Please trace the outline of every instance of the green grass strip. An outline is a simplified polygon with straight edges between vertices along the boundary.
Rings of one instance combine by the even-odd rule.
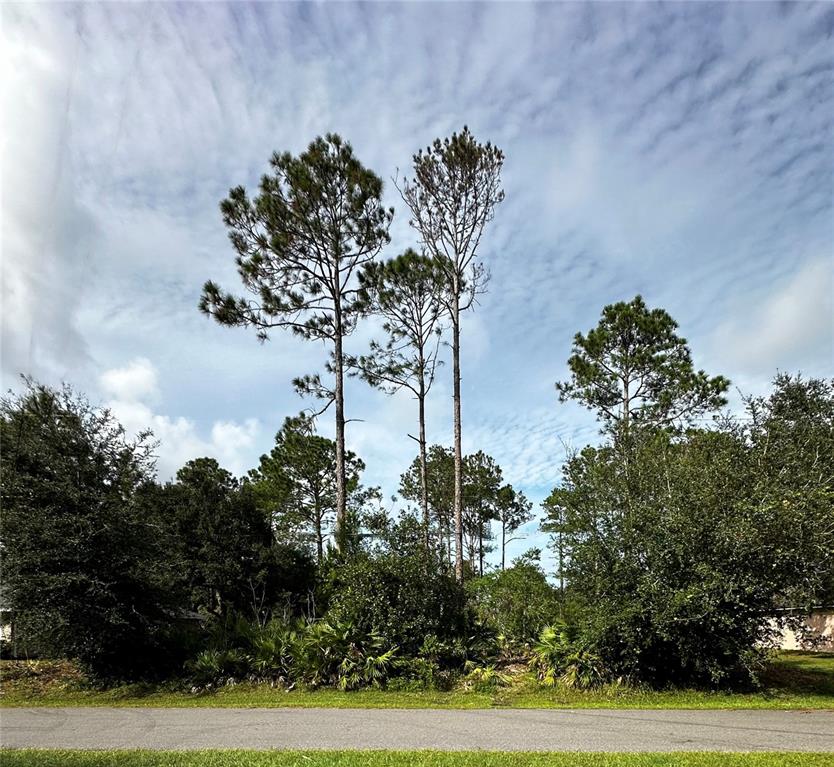
[[[69,706],[194,707],[403,708],[483,709],[487,708],[728,709],[834,709],[834,653],[784,652],[768,671],[765,688],[757,692],[741,693],[678,689],[659,691],[610,685],[590,691],[540,687],[529,672],[514,678],[511,685],[486,692],[455,690],[447,692],[432,690],[364,690],[345,692],[329,689],[284,691],[265,685],[241,684],[201,694],[176,691],[165,685],[127,684],[104,690],[84,688],[80,676],[61,671],[61,664],[47,661],[34,663],[31,667],[0,660],[0,707]]]
[[[360,690],[352,693],[328,690],[282,692],[263,685],[243,684],[206,694],[172,692],[139,685],[128,685],[104,691],[80,690],[51,690],[43,695],[16,690],[5,691],[0,699],[0,707],[72,707],[83,706],[148,707],[333,708],[402,708],[477,709],[500,708],[659,709],[834,709],[834,695],[779,691],[742,694],[680,690],[673,691],[617,690],[576,691],[560,689],[499,689],[492,693],[462,692]]]
[[[265,751],[215,750],[183,752],[137,750],[131,751],[15,750],[0,750],[0,765],[6,767],[198,767],[330,767],[615,767],[831,767],[833,754],[785,753],[632,753],[626,754],[566,753],[456,752],[419,751]]]

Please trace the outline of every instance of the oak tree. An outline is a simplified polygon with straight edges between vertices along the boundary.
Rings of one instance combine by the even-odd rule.
[[[121,677],[153,671],[156,655],[164,645],[171,614],[181,603],[171,584],[172,569],[166,559],[165,542],[134,500],[139,487],[153,478],[155,445],[148,431],[131,438],[108,410],[95,407],[67,386],[56,390],[27,379],[24,391],[0,399],[0,424],[3,525],[3,595],[14,615],[14,638],[18,648],[52,657],[74,658],[99,677]]]

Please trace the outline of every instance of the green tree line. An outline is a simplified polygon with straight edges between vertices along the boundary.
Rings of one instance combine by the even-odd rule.
[[[242,675],[354,687],[402,676],[434,685],[466,672],[478,683],[500,680],[493,664],[522,655],[545,683],[597,684],[616,679],[650,684],[755,685],[775,634],[784,626],[800,627],[802,613],[834,596],[834,381],[778,374],[769,395],[744,400],[744,414],[725,411],[729,380],[695,368],[689,345],[668,313],[637,298],[604,307],[597,327],[575,336],[565,379],[555,385],[560,400],[575,400],[597,415],[601,439],[568,455],[557,484],[542,505],[541,529],[550,534],[558,569],[546,574],[535,549],[508,564],[507,549],[533,519],[532,504],[486,452],[462,453],[461,312],[473,309],[489,281],[479,246],[501,200],[504,154],[465,129],[414,154],[411,175],[395,181],[415,235],[415,248],[381,261],[394,211],[382,205],[383,181],[357,159],[350,144],[333,134],[315,139],[300,156],[276,152],[255,196],[236,186],[221,206],[245,296],[205,283],[199,308],[222,325],[252,327],[262,341],[278,328],[326,345],[329,355],[324,371],[300,375],[292,382],[299,393],[319,400],[309,411],[285,419],[272,447],[244,477],[235,477],[209,457],[188,461],[168,483],[155,479],[152,434],[129,437],[112,415],[66,387],[56,390],[27,379],[24,389],[2,399],[3,594],[14,614],[16,652],[73,657],[101,676],[190,674],[206,683]],[[399,513],[386,509],[379,489],[362,483],[365,463],[347,448],[345,376],[354,376],[387,393],[406,390],[416,401],[416,458],[401,476]],[[439,371],[439,347],[448,333],[452,359],[452,445],[436,445],[427,433],[424,409]],[[358,355],[346,350],[346,338],[370,315],[380,318],[383,336]],[[319,434],[318,424],[333,409],[333,435]],[[488,556],[497,549],[500,566],[490,571]]]

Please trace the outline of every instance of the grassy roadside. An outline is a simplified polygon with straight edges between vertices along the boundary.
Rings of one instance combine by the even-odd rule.
[[[538,686],[527,673],[515,677],[509,686],[486,692],[455,690],[449,692],[433,691],[362,690],[354,692],[341,692],[329,689],[284,691],[264,685],[241,684],[209,693],[195,694],[147,685],[126,685],[105,690],[93,690],[85,687],[79,674],[45,664],[27,671],[17,666],[15,674],[3,673],[0,706],[274,707],[395,708],[604,708],[815,709],[834,709],[834,654],[793,653],[783,653],[768,672],[764,689],[751,693],[716,693],[694,690],[657,691],[611,686],[592,691],[579,691],[562,688],[549,689]],[[5,664],[7,672],[13,667]]]
[[[233,751],[164,752],[144,751],[112,751],[96,752],[82,751],[0,750],[0,766],[5,767],[103,767],[108,764],[117,767],[263,767],[552,767],[824,767],[831,764],[831,754],[779,753],[707,753],[635,754],[545,753],[394,751],[291,751],[275,752]]]

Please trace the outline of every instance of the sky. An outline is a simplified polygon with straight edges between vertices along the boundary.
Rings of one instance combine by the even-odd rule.
[[[483,239],[479,255],[493,275],[488,292],[462,322],[463,450],[485,450],[501,464],[505,478],[538,504],[556,483],[567,450],[598,440],[597,425],[579,406],[558,404],[553,382],[564,378],[573,334],[593,328],[604,304],[642,294],[649,305],[663,307],[677,320],[700,368],[732,379],[734,396],[764,393],[777,370],[834,376],[834,7],[830,4],[428,3],[1,4],[0,9],[2,261],[2,387],[18,389],[21,372],[51,384],[64,380],[112,409],[130,431],[151,427],[159,440],[158,475],[165,480],[190,458],[208,454],[241,476],[270,448],[283,419],[310,405],[293,394],[291,378],[322,369],[326,349],[280,332],[261,345],[251,330],[222,328],[196,310],[202,284],[209,278],[234,291],[240,286],[217,204],[238,183],[253,189],[274,150],[300,153],[315,136],[334,130],[351,142],[360,160],[385,180],[384,200],[396,210],[386,258],[417,242],[391,179],[408,172],[413,152],[467,124],[477,138],[503,148],[505,197]],[[347,385],[348,446],[367,462],[365,480],[391,496],[415,452],[416,404],[405,392],[389,397],[353,379]],[[428,439],[451,443],[451,364],[441,368],[428,405]],[[346,343],[348,351],[361,353],[380,328],[367,320]],[[547,544],[532,522],[509,553]],[[324,415],[318,428],[329,436],[333,418]]]

